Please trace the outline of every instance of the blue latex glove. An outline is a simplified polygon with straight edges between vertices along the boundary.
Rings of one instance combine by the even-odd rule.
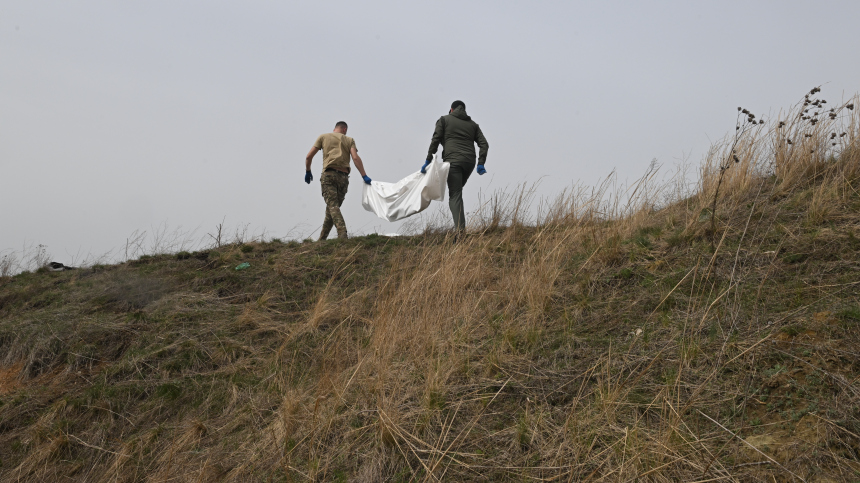
[[[478,166],[477,164],[477,173],[480,175],[482,175],[486,173],[486,170],[483,164],[479,164]]]
[[[370,185],[372,180],[371,179],[371,178],[365,175],[361,177],[362,178],[366,184]]]
[[[426,174],[426,168],[431,164],[431,160],[426,160],[420,171],[422,174]]]
[[[306,171],[305,178],[305,182],[308,184],[310,184],[313,179],[313,177],[311,171]]]

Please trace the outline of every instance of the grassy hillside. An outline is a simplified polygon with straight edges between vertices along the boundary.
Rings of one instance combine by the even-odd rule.
[[[38,271],[0,279],[0,480],[7,481],[769,481],[860,481],[860,118],[850,102],[834,107],[833,117],[813,92],[779,119],[760,124],[741,113],[735,135],[712,149],[692,195],[672,184],[654,185],[648,176],[626,192],[613,193],[608,186],[571,191],[544,205],[538,218],[523,222],[523,193],[497,198],[481,212],[468,236],[456,242],[434,229],[413,237],[363,237],[319,243],[267,242],[230,245],[199,252],[144,257],[124,264],[58,272]]]

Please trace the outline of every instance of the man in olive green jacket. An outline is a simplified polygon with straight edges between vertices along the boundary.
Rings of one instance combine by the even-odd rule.
[[[440,117],[436,124],[425,164],[421,169],[422,174],[432,161],[440,143],[443,147],[442,159],[451,164],[447,180],[449,195],[449,205],[453,218],[456,231],[461,231],[465,229],[465,215],[462,194],[463,188],[476,165],[476,154],[474,144],[478,144],[480,151],[477,157],[477,171],[480,176],[486,173],[484,166],[489,146],[479,126],[466,113],[465,104],[458,100],[453,102],[448,115]]]

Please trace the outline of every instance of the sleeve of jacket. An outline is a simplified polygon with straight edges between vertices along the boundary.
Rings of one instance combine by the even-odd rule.
[[[479,148],[478,164],[481,165],[485,164],[489,147],[488,141],[487,141],[479,126],[476,132],[476,137],[475,142],[478,144]]]
[[[432,137],[428,153],[426,160],[430,162],[437,151],[439,145],[443,140],[444,133],[443,122],[441,117],[437,121],[435,127],[434,133]]]

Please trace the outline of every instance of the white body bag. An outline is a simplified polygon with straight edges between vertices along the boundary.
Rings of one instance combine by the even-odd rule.
[[[372,181],[371,185],[363,184],[362,205],[366,210],[374,213],[379,217],[388,221],[397,221],[425,210],[433,200],[442,201],[445,195],[450,164],[446,162],[438,162],[434,160],[427,168],[425,175],[419,171],[394,183]]]

